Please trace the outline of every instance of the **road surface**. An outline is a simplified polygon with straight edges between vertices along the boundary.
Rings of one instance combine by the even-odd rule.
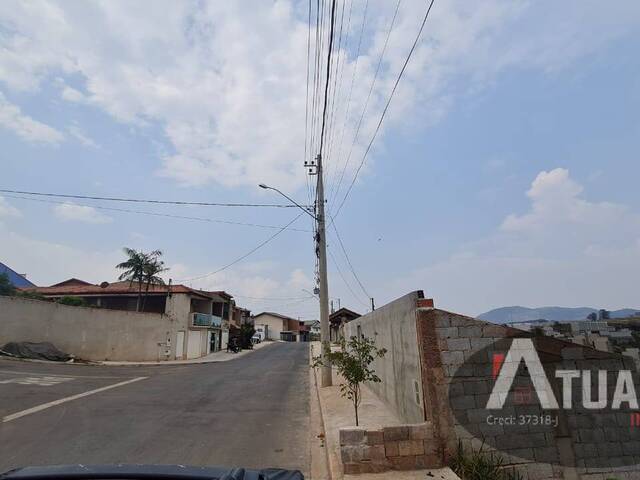
[[[32,363],[0,359],[0,471],[25,465],[135,463],[273,467],[309,470],[309,404],[308,343],[276,343],[229,362],[177,366],[119,367]]]

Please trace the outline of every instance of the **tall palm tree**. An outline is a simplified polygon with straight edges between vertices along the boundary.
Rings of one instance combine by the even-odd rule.
[[[142,292],[142,288],[144,281],[144,272],[147,261],[146,255],[141,251],[139,252],[133,249],[124,246],[123,251],[129,257],[126,261],[116,265],[116,268],[125,271],[119,276],[119,280],[128,280],[131,286],[135,281],[138,285],[138,296],[136,306],[136,311],[140,311]]]
[[[158,258],[163,255],[160,250],[155,250],[146,255],[147,262],[146,263],[143,270],[144,280],[146,285],[145,290],[145,294],[143,298],[141,310],[144,311],[144,309],[149,290],[151,284],[158,285],[164,285],[164,280],[157,275],[168,270],[164,265],[163,261]]]

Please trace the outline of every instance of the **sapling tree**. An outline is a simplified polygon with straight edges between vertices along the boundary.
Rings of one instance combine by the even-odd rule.
[[[344,379],[344,383],[340,384],[340,394],[352,402],[354,408],[356,427],[359,423],[358,408],[362,400],[361,385],[365,382],[380,383],[381,379],[376,374],[371,365],[375,358],[383,358],[387,351],[385,348],[377,348],[374,340],[363,336],[359,337],[353,336],[347,341],[343,338],[339,343],[341,349],[333,352],[328,348],[325,352],[325,364],[321,356],[314,357],[313,366],[318,367],[327,365],[335,368]]]

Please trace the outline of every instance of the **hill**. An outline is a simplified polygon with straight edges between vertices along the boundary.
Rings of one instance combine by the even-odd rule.
[[[598,309],[590,307],[550,307],[530,308],[519,306],[511,306],[494,309],[477,316],[478,319],[497,323],[505,323],[522,322],[534,320],[543,319],[550,321],[569,321],[586,319],[587,315],[593,312],[597,313]],[[609,312],[611,318],[623,318],[628,317],[639,311],[640,309],[632,309],[626,308]]]

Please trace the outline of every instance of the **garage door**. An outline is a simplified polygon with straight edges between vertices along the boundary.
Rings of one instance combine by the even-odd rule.
[[[201,356],[201,332],[197,331],[190,330],[188,333],[187,354],[187,358],[190,359],[197,358]]]

